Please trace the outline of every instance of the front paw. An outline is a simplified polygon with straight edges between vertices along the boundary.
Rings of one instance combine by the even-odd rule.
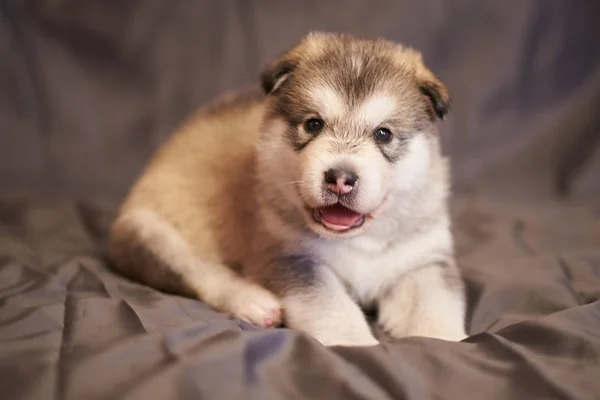
[[[231,311],[236,317],[260,327],[267,328],[274,327],[280,325],[282,321],[282,307],[280,301],[269,291],[259,286],[252,283],[247,283],[232,297],[230,305]]]
[[[373,338],[374,339],[349,339],[351,340],[343,339],[323,340],[319,342],[326,347],[340,346],[349,347],[371,347],[379,345],[380,343],[379,341]]]
[[[345,333],[341,332],[317,332],[312,334],[313,337],[326,347],[338,346],[355,347],[373,347],[381,343],[369,332],[365,332],[358,334],[355,332],[349,332]]]
[[[380,325],[383,331],[391,337],[395,339],[399,339],[409,337],[425,337],[448,341],[457,342],[467,338],[468,336],[463,328],[459,326],[444,326],[432,324],[424,324],[415,326],[397,325],[390,325],[389,323],[384,325]]]

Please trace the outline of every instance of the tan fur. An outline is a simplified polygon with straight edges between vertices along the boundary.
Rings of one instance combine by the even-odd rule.
[[[359,306],[381,308],[379,322],[392,336],[423,335],[452,340],[464,338],[464,295],[454,260],[446,204],[448,192],[448,166],[439,149],[436,120],[446,114],[450,98],[442,83],[423,65],[419,52],[385,41],[367,41],[345,36],[312,33],[297,46],[267,66],[261,78],[266,95],[256,90],[233,96],[200,110],[162,146],[131,191],[112,230],[109,249],[116,268],[127,275],[159,289],[195,296],[216,308],[261,326],[278,325],[283,311],[287,325],[306,332],[327,345],[376,345]],[[366,216],[365,224],[342,233],[330,231],[314,220],[313,210],[338,202]],[[359,184],[348,198],[333,198],[323,190],[323,171],[341,163],[359,171]],[[394,132],[391,143],[375,144],[372,133],[383,124]],[[317,116],[325,121],[324,131],[317,136],[305,130],[304,121]],[[341,74],[346,67],[355,74]]]

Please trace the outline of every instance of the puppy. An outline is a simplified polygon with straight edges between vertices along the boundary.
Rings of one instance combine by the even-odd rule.
[[[125,275],[161,290],[193,296],[217,309],[262,327],[278,326],[284,317],[288,327],[306,332],[325,345],[370,346],[378,343],[363,314],[363,309],[377,308],[377,324],[393,337],[423,336],[455,341],[465,338],[465,305],[463,284],[454,260],[447,203],[449,188],[449,170],[446,159],[441,155],[437,124],[449,110],[449,96],[445,87],[423,63],[420,53],[392,42],[313,32],[267,67],[261,76],[262,87],[239,93],[201,109],[161,147],[127,197],[110,233],[109,248],[114,267]]]

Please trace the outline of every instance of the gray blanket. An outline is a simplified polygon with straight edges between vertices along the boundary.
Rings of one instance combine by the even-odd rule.
[[[281,2],[153,0],[118,2],[27,0],[0,0],[0,398],[8,399],[443,399],[600,399],[600,63],[600,3],[593,1],[404,1]],[[467,282],[469,338],[459,344],[424,338],[388,339],[376,348],[325,348],[306,335],[286,329],[261,330],[191,299],[161,293],[112,273],[104,257],[106,231],[123,197],[154,148],[197,106],[222,92],[255,80],[264,64],[311,29],[336,30],[397,40],[421,49],[432,69],[447,83],[454,98],[452,114],[443,126],[444,149],[452,158],[455,191],[452,207],[457,254]]]

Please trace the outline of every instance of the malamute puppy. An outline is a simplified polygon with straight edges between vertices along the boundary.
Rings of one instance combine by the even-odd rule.
[[[391,42],[366,40],[344,35],[313,33],[266,68],[261,77],[262,89],[234,95],[201,110],[162,146],[130,193],[110,234],[109,249],[115,268],[130,277],[161,290],[195,296],[215,308],[263,327],[277,326],[284,319],[287,326],[308,333],[325,345],[377,345],[362,309],[377,308],[377,323],[394,338],[416,335],[459,341],[466,336],[464,325],[465,305],[462,281],[454,261],[447,202],[449,186],[447,161],[440,152],[437,124],[449,110],[449,97],[446,88],[423,63],[419,52]]]

